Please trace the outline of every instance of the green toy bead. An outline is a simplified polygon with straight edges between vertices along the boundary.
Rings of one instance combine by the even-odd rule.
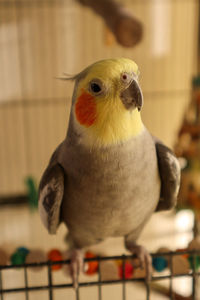
[[[14,253],[11,257],[11,263],[14,265],[24,264],[25,262],[26,256],[28,255],[29,251],[27,248],[23,247],[19,247]]]
[[[25,262],[25,257],[22,253],[18,252],[15,252],[11,257],[11,262],[13,265],[17,265],[24,264]]]
[[[193,255],[190,255],[188,258],[188,260],[190,264],[191,269],[195,268],[193,269],[197,270],[200,266],[200,256],[195,256],[195,258],[194,260]],[[195,267],[194,265],[195,263]]]
[[[162,256],[158,256],[160,257],[154,257],[152,261],[152,264],[154,268],[157,272],[161,272],[166,268],[168,263],[167,262],[166,258]]]
[[[197,76],[192,79],[192,83],[193,87],[200,87],[200,76]]]
[[[34,178],[30,176],[28,176],[25,180],[26,188],[27,186],[27,191],[29,207],[34,210],[35,209],[37,209],[38,205],[38,194],[37,189]]]

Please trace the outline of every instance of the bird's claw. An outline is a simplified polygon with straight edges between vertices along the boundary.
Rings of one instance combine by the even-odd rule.
[[[70,273],[72,278],[73,284],[73,286],[76,290],[78,287],[78,282],[80,271],[81,273],[84,269],[84,258],[82,250],[78,249],[73,249],[71,255],[70,269]]]
[[[132,253],[136,255],[139,260],[141,269],[142,268],[145,269],[146,273],[146,280],[148,283],[151,279],[152,275],[152,260],[151,256],[148,252],[144,247],[139,245],[134,245],[136,246],[131,247],[131,249],[129,249]]]

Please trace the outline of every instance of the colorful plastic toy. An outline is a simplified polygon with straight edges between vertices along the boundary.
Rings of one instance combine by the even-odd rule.
[[[57,249],[53,249],[49,251],[48,254],[48,260],[53,261],[51,262],[61,261],[63,259],[62,256],[61,252]],[[52,265],[51,267],[53,271],[54,271],[58,270],[62,268],[62,265],[60,264],[54,264],[56,265]]]
[[[98,261],[94,261],[90,262],[87,262],[88,267],[86,271],[84,272],[88,275],[92,275],[96,273],[98,271],[98,267],[99,265]],[[85,253],[85,258],[94,258],[97,256],[91,252],[90,253],[89,251]]]
[[[152,264],[154,268],[157,272],[161,272],[167,267],[168,263],[165,257],[161,256],[157,257],[154,257],[152,260]]]
[[[133,267],[131,263],[132,262],[126,261],[124,265],[124,275],[123,272],[123,263],[121,263],[121,265],[119,267],[119,276],[121,279],[126,278],[124,279],[129,279],[133,277],[134,268]]]
[[[17,265],[24,264],[26,259],[26,257],[29,252],[30,251],[26,248],[24,247],[20,247],[16,249],[16,251],[12,254],[11,258],[11,262],[13,265]]]

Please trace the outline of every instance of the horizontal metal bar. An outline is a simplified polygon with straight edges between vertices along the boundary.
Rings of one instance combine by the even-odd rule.
[[[16,265],[8,265],[0,266],[0,270],[7,269],[12,269],[16,268],[17,269],[27,267],[36,267],[53,265],[64,264],[68,264],[70,263],[70,259],[66,260],[56,261],[49,261],[38,263],[28,263]],[[183,254],[194,255],[200,255],[200,250],[193,250],[189,251],[183,251],[181,252],[173,251],[161,253],[153,253],[149,254],[153,257],[169,256],[185,255]],[[88,258],[84,259],[84,262],[100,261],[115,260],[119,260],[123,258],[126,260],[136,258],[136,255],[124,255],[123,257],[121,256],[110,256],[102,257]]]
[[[144,278],[130,278],[132,279],[128,279],[122,280],[123,279],[115,280],[110,280],[104,281],[98,282],[100,281],[85,282],[81,282],[79,283],[79,287],[95,286],[104,285],[114,284],[118,284],[126,282],[144,282]],[[4,289],[0,291],[3,293],[8,293],[17,292],[30,291],[43,290],[47,290],[51,287],[48,285],[44,285],[46,286],[35,286],[24,288]],[[52,283],[51,288],[51,289],[68,288],[73,288],[73,284],[57,284],[53,285]],[[158,281],[171,278],[171,275],[165,275],[163,276],[158,276],[152,277],[151,281]],[[193,276],[192,272],[191,274],[177,274],[173,275],[173,278],[182,277],[191,277]],[[196,274],[200,275],[200,271]]]
[[[27,204],[29,199],[28,199],[27,195],[20,195],[16,196],[12,196],[0,197],[0,206],[13,205],[22,205]]]

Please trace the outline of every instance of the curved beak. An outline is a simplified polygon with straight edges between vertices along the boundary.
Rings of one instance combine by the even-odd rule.
[[[120,97],[126,109],[131,110],[135,109],[137,106],[138,111],[140,111],[142,107],[143,103],[143,97],[142,92],[137,81],[133,79],[133,80],[129,86],[124,90],[121,92]]]

